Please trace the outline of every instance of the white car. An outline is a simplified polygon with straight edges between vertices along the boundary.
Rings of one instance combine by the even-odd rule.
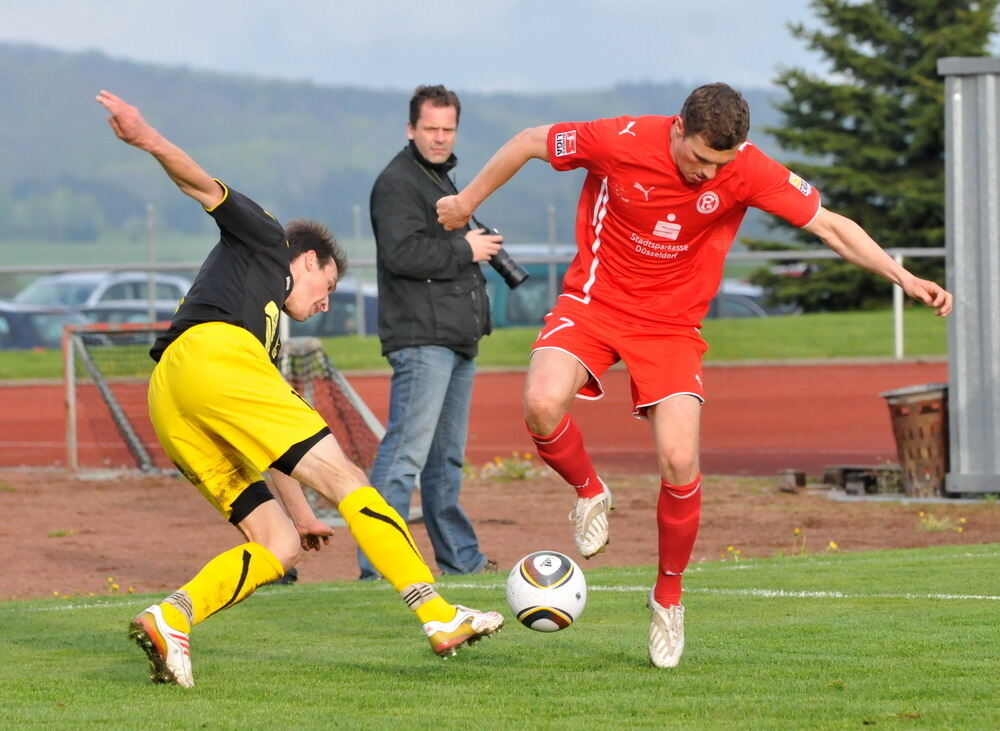
[[[14,302],[23,304],[54,305],[78,309],[104,303],[125,300],[147,300],[149,295],[149,276],[147,272],[133,271],[119,272],[97,271],[71,272],[40,277],[14,296]],[[158,273],[154,277],[155,299],[177,302],[186,294],[191,284],[189,280],[180,276]]]

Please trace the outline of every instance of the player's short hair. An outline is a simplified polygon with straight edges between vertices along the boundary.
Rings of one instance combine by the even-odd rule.
[[[716,150],[727,150],[738,146],[746,140],[749,128],[750,116],[749,107],[743,96],[736,90],[724,83],[718,82],[697,87],[685,100],[680,115],[683,121],[685,137],[700,133],[709,147]]]
[[[415,90],[409,104],[409,121],[411,126],[415,127],[420,116],[420,112],[424,102],[429,102],[436,107],[443,107],[454,106],[456,111],[456,125],[460,117],[461,105],[457,94],[442,85],[420,85]]]
[[[332,261],[336,266],[339,278],[343,276],[347,269],[347,259],[345,251],[334,235],[322,224],[316,221],[303,219],[296,219],[289,222],[285,227],[285,234],[289,247],[291,261],[308,251],[315,251],[321,266],[325,266]]]

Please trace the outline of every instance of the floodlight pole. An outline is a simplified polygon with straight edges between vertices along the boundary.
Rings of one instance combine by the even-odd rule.
[[[148,289],[147,293],[148,309],[148,319],[150,323],[157,322],[155,301],[156,299],[156,276],[154,272],[155,262],[156,257],[155,252],[155,206],[151,203],[147,203],[146,208],[147,258],[149,266],[148,271]]]

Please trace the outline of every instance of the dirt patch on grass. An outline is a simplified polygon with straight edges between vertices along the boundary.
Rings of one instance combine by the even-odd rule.
[[[169,592],[184,583],[211,557],[241,542],[241,536],[184,480],[165,477],[77,481],[58,471],[0,469],[0,537],[6,569],[0,573],[0,597],[4,599],[135,592]],[[1000,504],[993,500],[970,504],[938,504],[891,502],[835,502],[822,492],[782,493],[773,478],[708,477],[705,483],[702,525],[693,560],[734,560],[789,554],[1000,542]],[[505,481],[481,477],[470,477],[463,489],[463,504],[476,526],[483,550],[506,570],[525,553],[548,548],[576,555],[569,516],[573,496],[557,477],[548,476],[527,480]],[[611,475],[606,478],[616,495],[617,509],[612,515],[609,551],[585,562],[585,566],[655,565],[657,478],[638,475]],[[357,576],[355,545],[348,531],[343,527],[320,553],[309,553],[299,567],[301,582],[351,580]],[[412,527],[421,550],[433,566],[433,556],[422,525]]]

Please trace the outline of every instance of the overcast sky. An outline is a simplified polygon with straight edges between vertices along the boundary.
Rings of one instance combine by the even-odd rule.
[[[292,80],[409,90],[419,83],[440,82],[459,90],[536,92],[606,88],[618,82],[667,81],[698,82],[723,80],[739,87],[768,87],[781,65],[823,70],[822,61],[789,33],[786,25],[793,20],[816,26],[806,0],[422,0],[418,2],[315,0],[3,0],[0,6],[0,41],[22,41],[70,51],[97,49],[118,58]]]

